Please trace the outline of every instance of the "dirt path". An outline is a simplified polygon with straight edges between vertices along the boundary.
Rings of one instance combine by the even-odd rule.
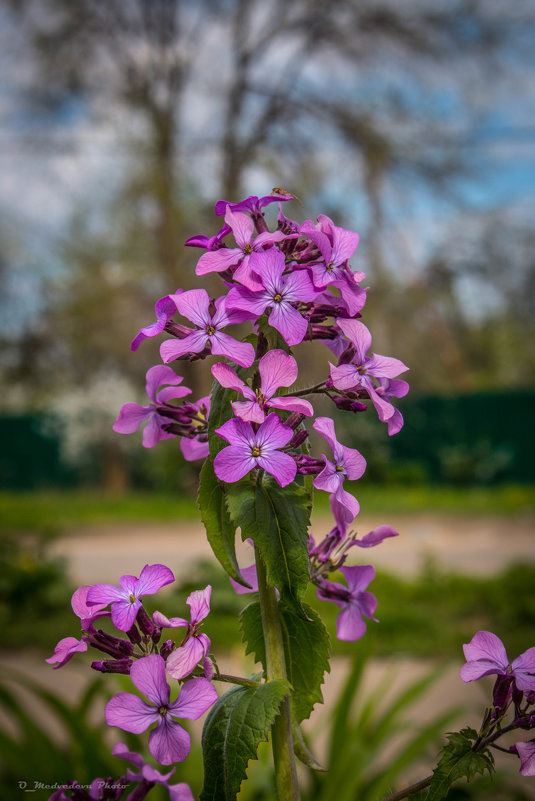
[[[401,535],[373,549],[353,549],[351,562],[373,562],[377,567],[405,575],[414,575],[431,559],[445,570],[482,575],[497,572],[510,562],[535,561],[535,518],[462,517],[421,514],[387,520],[376,517],[363,517],[358,520],[358,531],[361,536],[381,523],[389,522],[396,527]],[[116,582],[119,575],[127,573],[138,574],[145,563],[159,562],[169,565],[178,577],[185,576],[193,564],[201,558],[213,559],[202,523],[179,521],[175,524],[150,524],[95,526],[73,530],[53,544],[53,552],[66,558],[70,576],[75,583]],[[332,525],[330,518],[315,518],[311,529],[318,540]],[[249,548],[239,543],[238,552],[243,565],[251,562]]]

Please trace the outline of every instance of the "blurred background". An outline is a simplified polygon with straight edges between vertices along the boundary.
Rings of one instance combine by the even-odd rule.
[[[437,656],[460,660],[460,645],[479,628],[494,628],[512,652],[533,645],[535,558],[533,538],[535,468],[531,419],[535,397],[535,231],[535,6],[529,0],[408,0],[15,0],[0,0],[0,376],[0,510],[3,522],[0,610],[8,668],[16,649],[31,645],[50,654],[59,635],[76,634],[65,602],[76,582],[115,581],[120,572],[138,572],[146,561],[168,560],[180,578],[219,585],[219,647],[233,649],[240,639],[236,619],[241,605],[210,564],[194,502],[199,465],[184,462],[175,439],[146,451],[137,435],[122,438],[110,429],[122,402],[143,401],[144,371],[159,361],[158,342],[148,339],[134,355],[128,345],[140,327],[154,321],[154,300],[169,292],[202,285],[193,273],[199,252],[182,246],[190,235],[218,231],[213,202],[267,194],[277,185],[301,198],[284,207],[287,215],[301,221],[324,213],[361,236],[352,267],[364,271],[371,290],[364,312],[376,352],[401,358],[410,368],[411,394],[399,403],[406,421],[403,431],[391,439],[372,413],[336,418],[341,440],[365,453],[369,469],[355,490],[361,503],[360,532],[389,521],[402,535],[377,555],[381,623],[369,637],[374,658],[417,659],[419,668]],[[209,364],[203,361],[186,372],[196,398],[210,390]],[[314,524],[318,535],[329,525],[321,500]],[[363,658],[360,648],[337,646],[340,659]],[[447,693],[458,684],[456,664]]]

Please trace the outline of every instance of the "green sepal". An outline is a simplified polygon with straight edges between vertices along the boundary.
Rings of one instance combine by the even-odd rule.
[[[305,741],[299,724],[292,718],[292,729],[294,752],[297,758],[305,765],[310,768],[319,772],[327,772],[327,769],[321,765],[310,751]]]
[[[290,687],[285,680],[274,680],[253,688],[240,686],[233,688],[220,697],[211,710],[204,725],[202,737],[202,744],[204,768],[204,782],[199,801],[235,801],[246,772],[248,762],[256,757],[259,743],[267,740],[283,699],[289,693]]]
[[[242,539],[251,538],[258,549],[266,566],[268,583],[278,588],[282,597],[300,615],[306,618],[301,602],[309,582],[308,529],[310,514],[309,498],[304,488],[294,483],[282,488],[270,477],[265,477],[264,482],[253,484],[250,480],[229,485],[226,489],[229,510],[233,523],[241,528]]]
[[[299,722],[309,717],[315,704],[323,702],[321,688],[325,673],[330,671],[329,659],[330,653],[330,639],[323,622],[315,610],[307,605],[303,606],[309,619],[304,619],[294,613],[293,609],[281,602],[279,606],[285,653],[287,676],[293,688],[291,696],[292,718]],[[240,616],[242,635],[247,647],[246,653],[252,653],[257,661],[266,669],[266,656],[259,602],[253,602],[243,609]]]
[[[426,801],[439,801],[446,796],[451,786],[456,780],[465,777],[469,782],[477,775],[487,771],[492,775],[494,768],[494,758],[488,747],[476,752],[472,749],[478,737],[476,730],[467,727],[460,731],[448,734],[448,743],[441,749],[441,757],[433,773]]]

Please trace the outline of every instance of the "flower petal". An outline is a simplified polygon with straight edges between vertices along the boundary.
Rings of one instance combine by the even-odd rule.
[[[512,672],[515,677],[515,682],[518,689],[522,691],[535,691],[535,647],[531,647],[512,662]]]
[[[173,678],[179,680],[183,679],[191,674],[191,673],[205,654],[203,643],[195,636],[191,636],[185,644],[173,650],[167,659],[166,664],[167,673]]]
[[[211,321],[211,316],[209,312],[210,299],[206,290],[201,288],[189,290],[175,297],[175,302],[178,312],[200,328],[207,326]]]
[[[261,378],[261,390],[264,398],[269,399],[273,396],[280,387],[289,387],[296,381],[298,374],[298,366],[294,357],[279,349],[275,349],[268,352],[261,358],[258,365]]]
[[[293,430],[289,427],[284,425],[276,413],[272,412],[266,418],[259,428],[255,436],[255,441],[261,449],[265,449],[266,447],[270,450],[282,447],[288,444],[294,434]]]
[[[197,329],[182,339],[170,339],[163,342],[160,347],[160,355],[163,362],[168,363],[176,359],[189,353],[199,353],[204,350],[208,343],[210,338],[204,329]]]
[[[194,720],[198,719],[217,699],[218,695],[215,689],[207,679],[203,678],[195,678],[186,682],[182,687],[178,697],[169,707],[169,713],[178,717]]]
[[[226,356],[231,361],[238,364],[243,367],[249,367],[253,364],[255,357],[254,347],[249,343],[240,342],[231,336],[220,331],[216,331],[210,338],[211,342],[211,351],[213,355],[219,355]]]
[[[112,621],[116,628],[122,631],[128,631],[134,625],[138,611],[141,606],[141,601],[137,600],[133,602],[129,600],[121,600],[112,604],[111,611],[111,615]]]
[[[357,605],[350,603],[338,616],[336,622],[337,639],[344,641],[355,641],[361,638],[366,631],[367,626]]]
[[[274,476],[279,485],[283,487],[287,485],[293,481],[296,475],[297,467],[295,460],[288,454],[278,451],[274,451],[265,456],[261,456],[257,458],[258,466],[263,468],[267,472]]]
[[[480,631],[475,634],[470,643],[463,645],[463,651],[467,661],[473,661],[483,659],[494,663],[505,671],[508,666],[508,657],[504,646],[502,642],[496,635],[491,632],[485,631]]]
[[[131,666],[130,675],[135,686],[157,707],[169,704],[170,689],[166,679],[165,662],[163,658],[157,654],[152,654],[135,661]]]
[[[166,566],[162,564],[156,564],[150,565],[146,564],[142,570],[139,578],[136,583],[135,590],[135,596],[139,598],[145,595],[153,594],[166,585],[173,582],[175,578],[171,570]]]
[[[206,618],[210,611],[210,603],[212,588],[209,584],[204,590],[198,590],[191,593],[187,599],[186,603],[190,606],[191,612],[191,624],[194,625]]]
[[[236,446],[232,445],[222,449],[216,456],[214,462],[214,470],[219,479],[227,483],[233,483],[239,480],[249,473],[256,465],[256,459],[246,452],[243,446]]]
[[[151,405],[144,407],[136,403],[130,402],[122,406],[118,416],[112,427],[116,433],[128,434],[137,431],[142,422],[154,412],[154,407]]]
[[[78,652],[87,652],[87,643],[83,640],[78,640],[73,637],[67,637],[60,640],[57,644],[53,655],[45,660],[49,664],[54,665],[54,669],[58,669],[64,665]]]
[[[158,720],[160,716],[157,710],[137,696],[128,692],[121,692],[110,699],[105,708],[105,715],[106,723],[111,726],[116,726],[132,733],[139,734],[147,729],[150,725]]]
[[[355,360],[356,365],[361,365],[365,361],[366,355],[371,346],[372,337],[370,331],[363,323],[358,320],[350,319],[337,318],[336,323],[341,329],[346,337],[351,341],[356,351]]]
[[[163,765],[170,765],[176,762],[180,762],[185,760],[189,753],[191,745],[190,736],[182,726],[174,721],[167,715],[161,719],[157,727],[150,732],[149,739],[149,748],[150,752],[156,761]]]
[[[273,304],[273,307],[268,319],[269,324],[279,332],[289,346],[293,346],[299,344],[303,339],[307,331],[308,324],[304,317],[289,302],[281,301],[283,302]]]

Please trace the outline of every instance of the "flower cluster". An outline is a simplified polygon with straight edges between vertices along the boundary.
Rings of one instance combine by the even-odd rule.
[[[197,277],[217,272],[222,280],[223,294],[211,299],[205,289],[178,290],[156,302],[156,322],[140,330],[131,346],[135,350],[144,339],[164,332],[172,336],[161,344],[160,353],[164,364],[185,359],[192,361],[209,356],[227,357],[212,364],[212,375],[223,388],[235,391],[242,398],[231,402],[232,415],[215,431],[227,444],[215,454],[213,468],[220,481],[233,484],[251,473],[268,472],[282,488],[310,474],[315,488],[329,493],[335,526],[323,542],[310,548],[312,580],[318,585],[319,598],[332,601],[342,608],[338,632],[343,639],[357,639],[366,628],[361,615],[374,619],[375,599],[364,589],[373,577],[373,567],[342,568],[348,587],[328,581],[328,572],[341,568],[351,545],[369,546],[397,533],[383,526],[360,541],[347,530],[359,511],[359,503],[344,483],[360,479],[367,465],[359,451],[338,441],[333,420],[325,415],[314,418],[313,395],[331,400],[334,409],[355,412],[366,411],[369,400],[391,435],[402,429],[403,417],[391,400],[405,396],[409,384],[397,377],[408,369],[400,360],[370,352],[372,335],[360,319],[368,291],[361,285],[365,275],[348,264],[357,249],[359,235],[338,226],[326,215],[301,223],[284,216],[281,203],[292,199],[289,194],[249,198],[236,204],[218,200],[215,214],[224,218],[224,226],[212,237],[197,235],[185,244],[203,249],[195,270]],[[156,366],[147,372],[147,392],[152,405],[124,404],[114,427],[120,433],[131,433],[147,418],[143,441],[148,448],[160,440],[179,435],[185,458],[208,457],[206,417],[209,402],[172,403],[188,393],[170,367]],[[330,354],[325,378],[314,386],[291,391],[298,381],[298,364],[290,349],[309,339],[324,343]],[[310,432],[303,426],[307,417],[332,454],[312,456],[305,444]],[[222,329],[249,321],[256,336],[241,340]],[[276,230],[269,232],[263,208],[279,201]]]
[[[170,765],[186,758],[190,749],[190,736],[174,718],[196,719],[206,712],[218,697],[210,680],[215,674],[209,655],[210,639],[199,629],[210,610],[211,587],[192,592],[186,601],[191,610],[191,620],[168,618],[156,610],[151,616],[143,606],[142,597],[154,594],[175,580],[172,571],[164,565],[154,564],[144,566],[139,577],[127,575],[121,577],[118,585],[100,584],[79,587],[72,597],[72,609],[80,619],[82,633],[81,640],[70,636],[59,641],[53,655],[45,661],[57,668],[62,667],[77,653],[92,648],[106,654],[106,659],[92,662],[91,668],[101,672],[129,674],[135,687],[146,696],[147,702],[131,692],[119,692],[106,704],[105,715],[107,724],[138,734],[155,724],[149,735],[148,746],[153,758],[162,765]],[[148,766],[143,767],[141,757],[130,754],[127,758],[142,769],[139,780],[150,783],[165,783],[171,774],[163,777]],[[190,789],[180,785],[169,787],[170,798],[185,801],[192,798]],[[178,643],[171,639],[162,640],[162,630],[186,627],[185,635]],[[99,618],[109,619],[122,637],[95,627]],[[171,701],[171,688],[166,676],[180,683],[179,694]],[[58,799],[70,796],[58,795]]]
[[[466,663],[462,666],[460,676],[466,682],[477,680],[485,676],[497,675],[493,689],[493,702],[491,712],[484,721],[479,739],[488,741],[490,745],[504,733],[518,729],[530,730],[535,728],[535,646],[529,649],[510,662],[505,648],[502,642],[494,633],[486,631],[478,631],[471,641],[463,646]],[[520,741],[511,746],[509,751],[520,758],[520,773],[525,776],[535,776],[535,738],[528,741]],[[508,725],[504,725],[504,718],[511,708],[513,712],[513,721]]]

